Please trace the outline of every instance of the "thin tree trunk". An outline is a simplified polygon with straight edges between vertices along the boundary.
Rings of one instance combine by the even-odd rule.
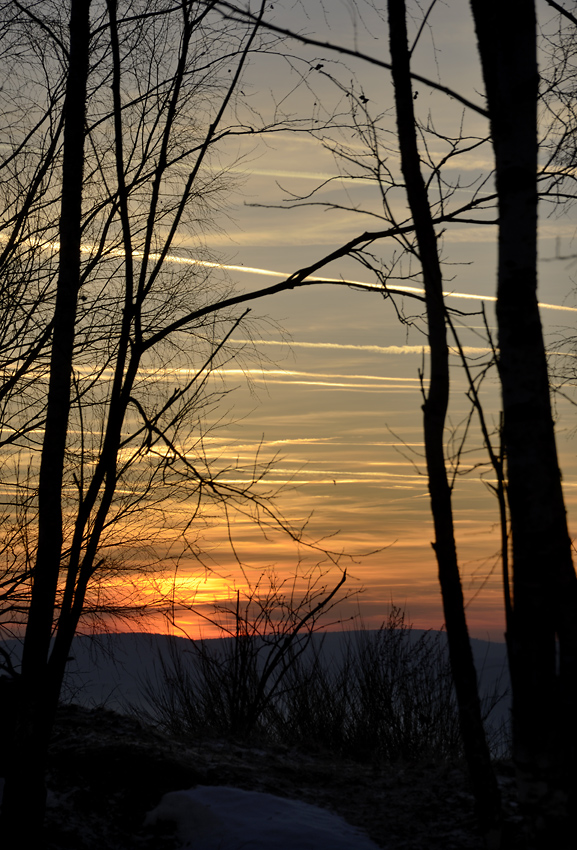
[[[551,409],[547,364],[537,298],[537,114],[538,80],[535,8],[530,0],[512,0],[505,5],[494,0],[471,0],[490,116],[499,203],[499,245],[497,309],[504,422],[504,438],[508,467],[508,491],[511,521],[513,562],[513,618],[508,640],[512,668],[514,753],[519,793],[529,824],[528,846],[564,848],[574,847],[577,806],[575,782],[577,688],[577,582],[572,560]]]
[[[47,680],[47,667],[62,549],[62,512],[61,503],[64,461],[70,405],[70,392],[77,303],[80,280],[80,253],[86,93],[89,47],[89,0],[71,0],[69,67],[65,104],[60,229],[59,271],[54,318],[46,421],[39,477],[38,510],[38,549],[22,661],[22,674],[19,686],[19,720],[11,769],[6,783],[2,811],[2,830],[3,846],[32,846],[41,828],[45,806],[44,767],[49,736],[60,688]]]
[[[449,361],[441,271],[434,228],[418,151],[410,71],[410,56],[407,40],[405,0],[388,0],[392,69],[402,170],[415,229],[424,278],[430,351],[430,383],[423,408],[425,445],[430,495],[435,532],[434,547],[438,565],[451,664],[458,704],[462,736],[479,821],[487,846],[498,847],[500,842],[501,816],[500,795],[491,763],[482,721],[476,674],[468,631],[454,535],[451,491],[447,477],[444,447],[444,430],[449,398]]]

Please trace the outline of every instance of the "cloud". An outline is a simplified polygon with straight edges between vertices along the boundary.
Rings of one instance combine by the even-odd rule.
[[[420,378],[389,377],[374,375],[359,375],[351,374],[303,372],[292,370],[256,368],[258,369],[214,369],[215,374],[225,377],[249,377],[253,383],[313,386],[346,390],[357,389],[372,391],[411,391],[420,389]]]
[[[365,186],[369,186],[377,181],[371,181],[366,178],[360,176],[356,178],[345,174],[316,172],[296,171],[279,168],[260,169],[232,168],[231,171],[236,172],[248,177],[257,176],[293,179],[301,179],[313,181],[320,184],[327,181],[340,181],[344,182],[348,185],[352,183]]]
[[[267,376],[294,377],[302,378],[309,377],[319,379],[324,378],[333,379],[362,380],[402,382],[412,382],[419,384],[420,378],[405,378],[370,375],[307,372],[281,369],[259,369],[220,369],[216,370],[218,374],[226,375],[231,374],[267,377]],[[187,370],[191,372],[194,370]]]

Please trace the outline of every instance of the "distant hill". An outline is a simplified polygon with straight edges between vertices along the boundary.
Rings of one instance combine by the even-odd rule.
[[[185,638],[145,633],[122,633],[97,636],[77,636],[74,640],[63,692],[63,699],[87,707],[104,707],[125,713],[133,706],[147,708],[146,684],[161,682],[163,661],[170,664],[171,653],[177,653],[187,664],[195,658],[190,641]],[[501,697],[490,717],[491,725],[496,729],[508,723],[510,710],[509,683],[505,644],[472,638],[472,646],[479,679],[481,696],[490,699],[495,693]],[[348,642],[357,643],[370,637],[374,632],[368,631],[339,631],[314,634],[308,652],[319,651],[324,663],[331,665],[342,660]],[[405,637],[414,643],[426,634],[446,645],[446,633],[411,629]],[[225,652],[229,638],[207,640],[203,644],[213,652]],[[7,641],[2,645],[10,651],[17,665],[20,653],[20,644],[16,641]]]

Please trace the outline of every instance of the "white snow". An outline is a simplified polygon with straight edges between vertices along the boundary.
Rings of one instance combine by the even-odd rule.
[[[198,786],[192,789],[166,793],[160,802],[146,817],[144,826],[153,826],[161,821],[175,824],[179,843],[175,850],[290,850],[381,850],[363,831],[348,824],[341,816],[304,802],[279,797],[266,793],[250,791],[226,786]],[[0,807],[4,781],[0,778]]]
[[[198,786],[193,789],[168,793],[162,799],[160,803],[146,818],[146,824],[152,825],[160,821],[176,822],[180,850],[191,847],[195,850],[379,850],[378,846],[362,832],[349,824],[338,815],[303,802],[282,798],[266,793],[250,791],[224,786]]]

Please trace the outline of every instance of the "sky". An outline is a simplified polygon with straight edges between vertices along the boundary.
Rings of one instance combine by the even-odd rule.
[[[194,561],[180,563],[179,590],[196,593],[195,601],[205,613],[215,592],[224,600],[247,580],[254,586],[273,570],[286,589],[300,570],[300,589],[322,561],[320,582],[332,587],[345,567],[351,596],[332,620],[360,615],[371,628],[380,625],[392,604],[402,607],[417,628],[440,628],[444,622],[436,571],[423,448],[421,371],[427,369],[421,302],[400,294],[386,301],[378,291],[353,289],[325,282],[253,302],[248,327],[233,333],[230,349],[240,357],[224,366],[215,377],[227,392],[205,442],[206,453],[218,463],[273,461],[260,486],[263,492],[280,488],[274,504],[286,519],[297,526],[306,522],[306,539],[317,547],[296,546],[274,530],[264,538],[244,516],[231,517],[231,531],[244,576],[232,554],[221,522],[207,531],[203,542],[214,572],[204,573]],[[224,215],[204,235],[205,248],[240,292],[267,286],[324,256],[367,229],[383,229],[383,202],[376,180],[366,178],[375,161],[361,134],[322,128],[313,132],[280,132],[223,148],[218,163],[227,163],[235,187]],[[351,90],[368,99],[365,106],[379,128],[380,156],[392,175],[398,175],[391,82],[387,70],[316,47],[305,47],[289,40],[272,55],[257,56],[241,84],[253,110],[267,120],[277,109],[319,127],[331,114],[349,120]],[[459,451],[470,409],[463,370],[454,354],[447,446],[455,464],[454,510],[459,556],[471,635],[503,640],[503,603],[501,594],[497,503],[489,488],[493,479],[474,418],[463,446]],[[481,370],[489,351],[480,310],[482,304],[493,332],[496,277],[495,226],[474,222],[447,226],[439,238],[449,305],[463,312],[455,318],[474,371]],[[447,204],[454,207],[491,193],[491,150],[476,141],[487,134],[486,119],[454,100],[419,83],[415,103],[431,163],[455,149],[465,149],[444,167],[443,178],[456,187]],[[467,3],[437,3],[413,53],[416,70],[483,106],[482,86]],[[575,213],[544,208],[540,228],[540,300],[548,347],[573,334],[577,309],[574,251]],[[274,5],[274,23],[388,59],[386,20],[364,3],[361,18],[348,2],[300,3],[285,0]],[[557,396],[555,414],[570,526],[575,534],[577,518],[574,407]],[[399,245],[384,241],[374,246],[374,254],[395,270],[392,285],[420,288],[415,267],[399,259]],[[375,285],[373,272],[349,259],[330,264],[315,276]],[[482,398],[491,427],[498,426],[500,407],[495,373],[490,370],[482,383]],[[407,216],[403,193],[395,188],[387,197],[390,211],[401,219]],[[183,234],[175,251],[180,258],[199,259],[198,245]],[[200,621],[188,611],[178,612],[178,626],[194,633]],[[347,162],[334,155],[335,144],[348,148]],[[494,209],[476,212],[478,219],[494,219]],[[321,558],[319,547],[331,550],[333,563]],[[291,207],[287,198],[309,198]],[[448,143],[440,134],[463,140]],[[556,358],[564,366],[571,358]]]
[[[346,624],[379,627],[394,604],[416,628],[441,628],[444,620],[437,575],[425,464],[421,408],[427,385],[428,360],[419,265],[404,252],[402,241],[388,237],[372,242],[369,253],[324,263],[300,287],[249,302],[250,313],[228,338],[225,358],[209,379],[218,404],[208,404],[201,426],[182,449],[190,457],[199,447],[222,483],[243,486],[256,474],[254,492],[271,506],[279,525],[262,513],[260,528],[248,510],[224,514],[212,506],[192,525],[199,538],[184,552],[179,534],[190,522],[195,505],[178,497],[153,507],[138,526],[134,517],[114,521],[129,555],[111,584],[114,592],[175,600],[175,630],[180,634],[215,636],[219,630],[209,621],[215,605],[236,605],[236,596],[271,594],[289,606],[335,587],[346,569],[346,581],[322,623],[334,629]],[[270,33],[246,67],[222,126],[266,128],[266,132],[222,135],[200,177],[211,188],[210,168],[223,188],[210,218],[204,205],[189,229],[179,228],[166,263],[171,270],[185,272],[178,298],[189,307],[191,272],[198,270],[200,299],[217,299],[222,291],[252,294],[322,260],[364,232],[387,230],[392,221],[410,221],[400,169],[390,71],[347,50],[388,62],[387,4],[366,0],[274,0],[265,14],[273,26],[301,33],[319,44],[308,45]],[[475,201],[464,221],[436,226],[447,301],[473,373],[479,377],[481,398],[493,433],[500,422],[499,388],[494,370],[484,371],[491,355],[485,322],[496,339],[494,315],[497,253],[491,153],[486,118],[462,99],[483,108],[483,88],[469,4],[456,0],[432,3],[424,26],[417,2],[408,3],[413,69],[432,84],[414,80],[414,105],[420,128],[419,143],[433,211],[459,209]],[[504,625],[497,504],[492,491],[493,476],[471,406],[462,363],[454,350],[446,441],[460,566],[471,635],[502,641]],[[548,351],[574,337],[577,312],[577,254],[574,207],[541,207],[539,291]],[[577,534],[577,472],[573,394],[575,352],[570,343],[550,363],[566,379],[553,404],[570,530]],[[178,338],[189,373],[175,359],[163,373],[151,354],[138,387],[146,397],[148,379],[162,390],[196,371],[198,346],[184,333]],[[145,550],[153,568],[151,587],[141,584],[130,557]],[[539,0],[540,23],[554,34],[550,8]],[[148,629],[163,633],[168,626],[160,613],[147,620]],[[90,383],[95,365],[83,360],[76,371]],[[372,265],[386,277],[391,294],[385,299]],[[80,430],[71,429],[70,450]],[[296,542],[280,526],[291,527]],[[56,256],[58,242],[47,244]]]

